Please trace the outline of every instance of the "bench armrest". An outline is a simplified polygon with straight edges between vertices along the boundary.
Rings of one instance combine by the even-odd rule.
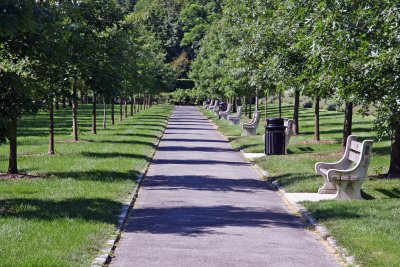
[[[328,169],[326,170],[335,169],[343,169],[346,167],[345,164],[345,158],[342,158],[340,161],[332,163],[320,162],[316,163],[315,166],[315,172],[318,174],[323,175],[323,173],[321,171],[321,169]]]

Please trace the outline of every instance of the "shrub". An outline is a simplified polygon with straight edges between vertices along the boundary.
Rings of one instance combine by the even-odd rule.
[[[308,100],[303,103],[303,108],[312,108],[313,106],[313,102],[310,100]]]
[[[338,107],[339,106],[335,103],[332,103],[328,104],[326,109],[329,111],[336,111]]]

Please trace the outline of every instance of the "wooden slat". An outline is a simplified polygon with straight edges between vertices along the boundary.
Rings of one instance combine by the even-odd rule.
[[[350,149],[358,152],[361,153],[362,149],[362,143],[356,142],[357,141],[352,141],[350,145]]]
[[[358,163],[358,162],[360,158],[360,154],[356,153],[357,152],[350,151],[349,154],[349,158],[348,156],[349,160],[350,160],[356,163]]]

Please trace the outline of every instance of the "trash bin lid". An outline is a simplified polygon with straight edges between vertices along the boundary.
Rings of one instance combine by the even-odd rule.
[[[286,121],[282,118],[268,118],[267,121],[267,126],[284,126],[284,121]]]

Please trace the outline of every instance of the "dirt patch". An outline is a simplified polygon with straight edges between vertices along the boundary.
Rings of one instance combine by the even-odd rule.
[[[321,141],[313,140],[308,140],[306,141],[301,142],[297,142],[293,143],[296,145],[309,144],[335,144],[339,143],[338,141],[334,140],[319,140]]]

